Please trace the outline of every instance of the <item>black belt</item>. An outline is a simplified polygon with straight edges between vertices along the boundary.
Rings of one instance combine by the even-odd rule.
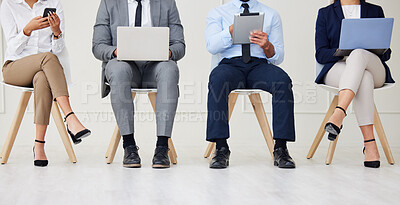
[[[262,58],[252,57],[249,59],[254,60],[266,60],[268,59]],[[236,56],[238,57],[229,58],[232,59],[242,59],[242,57],[240,56]]]

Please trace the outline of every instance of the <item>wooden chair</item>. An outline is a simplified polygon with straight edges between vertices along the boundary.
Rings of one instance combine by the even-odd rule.
[[[238,95],[247,95],[249,98],[253,108],[258,121],[268,148],[271,155],[273,158],[273,154],[274,144],[273,137],[271,131],[261,98],[260,93],[264,91],[260,90],[253,90],[239,89],[231,92],[229,96],[229,100],[228,104],[229,108],[229,115],[228,119],[230,120],[233,110],[235,106]],[[204,157],[206,158],[210,157],[211,154],[215,152],[216,145],[214,142],[210,142],[205,152]]]
[[[111,164],[113,161],[121,138],[121,135],[117,124],[116,126],[106,153],[105,155],[107,164]],[[132,97],[134,101],[136,94],[147,94],[148,96],[154,111],[155,111],[156,100],[157,96],[157,90],[155,89],[132,89]],[[169,154],[170,160],[172,164],[177,164],[177,154],[173,143],[171,139],[171,137],[168,142],[169,148],[170,150],[168,154]]]
[[[22,90],[22,94],[17,109],[17,111],[12,122],[11,126],[3,147],[2,151],[0,155],[1,160],[1,164],[5,164],[7,163],[18,132],[24,115],[30,98],[33,92],[33,88],[22,87],[10,85],[2,82],[0,84],[17,89]],[[77,160],[64,124],[63,120],[56,101],[54,100],[51,112],[52,116],[54,120],[62,141],[64,145],[70,161],[73,163],[77,163]]]
[[[338,104],[338,96],[336,95],[332,101],[319,129],[307,156],[307,159],[311,159],[314,155],[322,139],[325,134],[324,128],[329,119],[334,112],[335,108]],[[382,123],[380,119],[378,111],[375,106],[374,126],[379,138],[382,147],[386,156],[388,163],[392,165],[395,163],[394,159],[392,155],[386,135],[384,131]],[[330,141],[328,152],[325,163],[327,165],[331,165],[333,157],[339,137],[338,135],[335,141]],[[333,87],[325,85],[317,85],[328,91],[334,93],[338,93],[338,88]],[[395,84],[386,84],[382,87],[374,90],[382,90],[391,88],[395,86]],[[323,65],[316,63],[316,75],[322,70]]]

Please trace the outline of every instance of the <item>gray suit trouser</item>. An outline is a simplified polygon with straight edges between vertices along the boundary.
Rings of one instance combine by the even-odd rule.
[[[157,136],[164,136],[171,137],[172,130],[178,102],[179,92],[178,81],[179,83],[179,69],[175,61],[157,62],[132,62],[120,61],[113,59],[107,63],[105,74],[111,88],[111,103],[121,135],[128,135],[134,133],[134,106],[131,93],[131,88],[157,88],[156,112]]]

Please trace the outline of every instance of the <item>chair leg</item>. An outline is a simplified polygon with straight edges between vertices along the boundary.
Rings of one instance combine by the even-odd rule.
[[[15,115],[9,131],[3,147],[3,149],[0,156],[1,158],[1,164],[5,164],[9,161],[8,160],[10,154],[14,143],[24,115],[27,106],[32,92],[23,92],[21,96],[19,104],[17,108],[17,111]]]
[[[248,96],[250,100],[261,129],[268,148],[271,155],[273,157],[274,144],[273,137],[265,111],[260,94],[256,93],[257,94],[251,94]]]
[[[204,155],[204,158],[206,158],[210,157],[213,150],[216,145],[216,143],[214,142],[209,142]]]
[[[307,159],[311,159],[314,155],[325,133],[325,129],[324,128],[329,119],[332,115],[338,103],[338,96],[335,96],[331,103],[329,108],[325,116],[324,120],[323,120],[315,138],[311,147],[308,153],[307,158]]]
[[[109,154],[106,157],[106,162],[107,164],[111,164],[113,162],[118,146],[121,139],[121,135],[117,124],[115,128],[110,142],[107,153]]]
[[[61,138],[67,153],[69,157],[69,159],[72,163],[76,163],[77,161],[74,151],[72,147],[71,142],[68,136],[61,114],[59,110],[58,105],[56,101],[54,101],[52,106],[51,113]]]
[[[171,138],[169,138],[168,143],[170,150],[168,154],[170,158],[171,163],[173,164],[177,164],[177,154],[175,148],[175,147]]]
[[[375,121],[374,125],[379,138],[383,149],[385,153],[387,160],[389,164],[394,165],[395,163],[390,147],[385,133],[383,127],[379,114],[375,106]]]
[[[229,121],[231,117],[237,100],[239,94],[237,93],[230,93],[228,103],[228,110],[229,114],[228,119]],[[209,142],[209,143],[205,152],[204,157],[205,158],[211,157],[210,156],[215,148],[216,145],[215,142]]]
[[[336,147],[339,137],[339,135],[338,135],[335,141],[331,141],[329,147],[328,152],[325,163],[326,165],[330,165],[332,162],[333,157]]]
[[[148,93],[148,97],[151,103],[152,107],[155,113],[156,109],[156,103],[157,93],[153,92],[152,93]]]

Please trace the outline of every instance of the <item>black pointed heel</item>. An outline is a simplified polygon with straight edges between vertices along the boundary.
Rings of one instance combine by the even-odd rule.
[[[337,137],[340,133],[343,127],[343,125],[341,125],[340,129],[338,126],[330,122],[328,122],[325,126],[325,131],[329,133],[328,135],[328,139],[331,141],[335,141]],[[347,115],[346,110],[343,108],[339,106],[336,106],[336,109],[339,109],[343,111],[345,115],[346,117]]]
[[[48,164],[48,160],[34,160],[34,166],[42,167],[46,167]],[[35,142],[41,143],[43,144],[46,142],[44,141],[35,140]],[[33,149],[34,159],[35,157],[35,147],[34,145]]]
[[[380,161],[364,161],[364,166],[368,168],[379,168],[380,166]],[[376,140],[374,139],[370,139],[372,140],[367,140],[363,142],[365,143],[372,142]],[[365,154],[365,146],[363,149],[363,154]]]
[[[67,131],[71,138],[74,144],[76,145],[82,142],[82,138],[88,137],[91,133],[91,131],[87,129],[85,129],[79,132],[74,135],[69,129],[67,123]],[[64,121],[65,123],[66,121],[66,119],[71,115],[76,113],[73,112],[71,112],[65,116]]]

